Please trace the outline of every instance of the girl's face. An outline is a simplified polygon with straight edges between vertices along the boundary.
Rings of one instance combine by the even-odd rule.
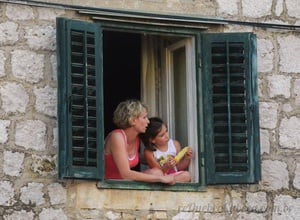
[[[168,143],[169,139],[169,134],[166,126],[163,123],[161,130],[152,141],[152,143],[156,146],[166,145]]]
[[[139,117],[132,119],[132,127],[133,125],[136,129],[138,133],[145,133],[147,127],[149,123],[148,114],[148,112],[144,112],[142,113],[141,113]]]

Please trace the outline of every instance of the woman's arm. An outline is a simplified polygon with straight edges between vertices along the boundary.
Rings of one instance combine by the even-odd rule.
[[[175,182],[174,178],[170,178],[166,176],[162,176],[147,174],[140,172],[132,170],[130,168],[128,161],[128,155],[122,134],[118,133],[113,133],[109,138],[106,143],[106,147],[108,147],[122,178],[126,180],[140,181],[145,182],[159,182],[166,183],[171,185],[175,184]]]

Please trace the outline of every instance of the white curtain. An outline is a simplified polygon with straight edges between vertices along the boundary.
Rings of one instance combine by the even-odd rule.
[[[142,35],[142,60],[141,91],[141,99],[149,108],[149,117],[158,115],[158,111],[156,95],[156,65],[156,49],[155,51],[156,45],[156,41],[154,36],[148,35]],[[141,144],[140,154],[141,166],[141,170],[145,170],[149,168],[146,164],[144,157],[144,146],[145,145]]]
[[[156,61],[157,58],[155,49],[157,45],[155,37],[150,35],[143,35],[142,38],[142,74],[141,78],[142,82],[141,89],[141,93],[142,101],[148,105],[149,107],[149,116],[157,116],[158,112],[157,102],[156,95]]]

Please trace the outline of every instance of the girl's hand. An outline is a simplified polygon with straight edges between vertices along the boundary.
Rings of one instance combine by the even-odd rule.
[[[176,166],[176,162],[174,158],[175,157],[169,156],[166,160],[166,161],[161,167],[162,171],[165,173],[166,173],[175,166]]]
[[[169,171],[169,169],[171,169],[176,166],[176,162],[174,158],[175,157],[172,157],[170,156],[167,161],[166,164],[165,164]]]
[[[193,156],[193,152],[191,148],[189,148],[185,155],[186,160],[187,159],[191,159]]]

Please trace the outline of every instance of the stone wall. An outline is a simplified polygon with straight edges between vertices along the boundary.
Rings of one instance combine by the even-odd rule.
[[[71,18],[80,17],[74,11],[55,7],[50,8],[6,3],[0,2],[0,153],[0,216],[6,220],[20,220],[108,219],[211,219],[215,220],[234,219],[299,219],[300,213],[300,42],[300,28],[293,30],[236,25],[228,25],[224,27],[224,32],[254,32],[258,38],[258,59],[262,170],[262,181],[255,185],[208,186],[204,192],[172,192],[98,189],[95,182],[87,181],[58,181],[57,176],[57,91],[55,37],[55,20],[58,15]],[[300,5],[297,0],[229,0],[148,0],[113,1],[97,1],[97,7],[143,10],[178,12],[189,14],[216,16],[234,20],[292,25],[300,25]],[[52,1],[52,2],[68,4],[79,4],[83,1]],[[95,6],[95,1],[84,1],[85,6]]]

